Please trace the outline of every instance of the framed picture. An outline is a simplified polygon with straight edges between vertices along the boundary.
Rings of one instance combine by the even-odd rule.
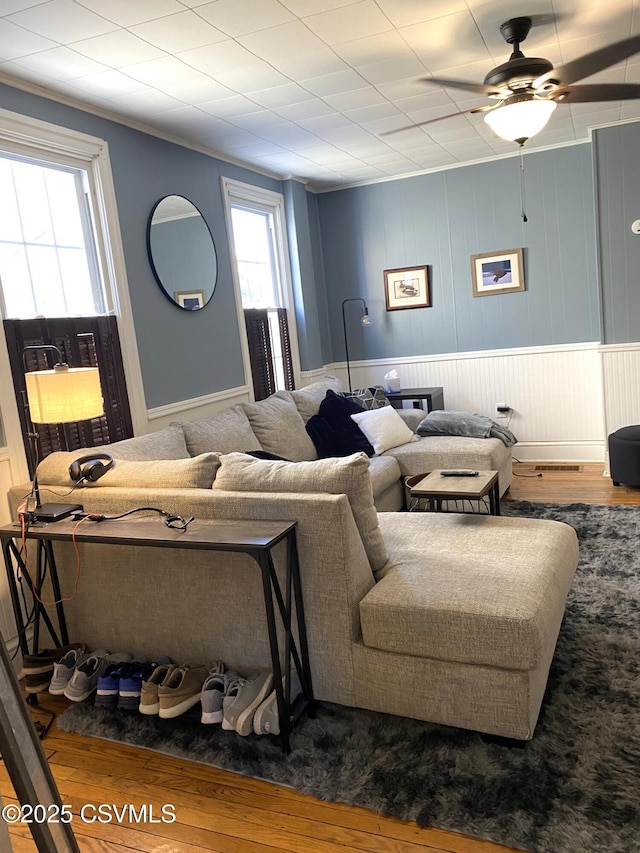
[[[198,310],[204,307],[205,301],[205,295],[203,290],[193,290],[191,291],[182,291],[174,292],[174,301],[182,308],[189,310]]]
[[[523,250],[519,248],[510,250],[471,255],[471,271],[474,297],[520,291],[525,289],[523,258]]]
[[[429,281],[427,265],[419,267],[384,270],[386,305],[387,311],[414,308],[430,307]]]

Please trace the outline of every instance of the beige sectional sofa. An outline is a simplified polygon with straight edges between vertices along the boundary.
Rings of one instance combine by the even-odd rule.
[[[371,461],[362,452],[340,459],[316,459],[295,419],[310,418],[327,389],[323,383],[225,412],[206,420],[176,426],[111,446],[116,466],[99,480],[79,487],[73,495],[89,511],[114,515],[142,505],[197,518],[295,520],[314,690],[318,699],[526,740],[533,736],[568,592],[577,563],[577,539],[572,528],[556,522],[482,515],[382,512],[375,509],[401,509],[402,474],[427,472],[433,466],[497,467],[509,478],[498,439],[421,439]],[[254,563],[244,555],[169,549],[81,546],[81,576],[75,595],[76,559],[71,547],[59,542],[56,551],[71,639],[114,650],[151,655],[163,653],[193,663],[219,658],[241,670],[270,664],[260,578]],[[67,468],[77,454],[56,453],[39,466],[39,479],[44,501],[72,487]],[[296,462],[255,459],[244,451],[264,450]],[[25,486],[11,490],[14,514]],[[276,553],[276,564],[281,572],[284,553]],[[446,457],[446,447],[455,447],[456,458]]]

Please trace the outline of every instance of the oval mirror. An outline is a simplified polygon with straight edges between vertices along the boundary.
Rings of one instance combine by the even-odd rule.
[[[213,238],[204,218],[196,206],[186,198],[178,195],[170,195],[159,200],[154,207],[149,218],[147,232],[147,248],[153,273],[163,292],[171,302],[184,310],[200,310],[209,302],[215,289],[217,278],[217,258]]]

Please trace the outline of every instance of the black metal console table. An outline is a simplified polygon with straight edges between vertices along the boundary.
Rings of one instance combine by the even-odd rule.
[[[53,546],[55,541],[117,545],[156,547],[245,553],[260,566],[274,682],[280,725],[280,740],[283,750],[290,751],[290,731],[304,710],[312,717],[315,712],[296,540],[296,522],[280,521],[258,521],[194,520],[186,530],[171,530],[160,520],[154,519],[110,520],[100,522],[65,520],[52,524],[29,527],[25,538],[38,542],[35,579],[31,575],[16,541],[21,539],[22,533],[18,524],[0,527],[0,533],[13,609],[22,653],[29,654],[25,623],[16,578],[16,569],[25,577],[34,594],[34,628],[33,651],[38,651],[40,620],[44,621],[55,644],[59,647],[69,642]],[[286,574],[284,594],[278,579],[272,556],[272,548],[284,539],[286,543]],[[38,601],[47,572],[49,573],[54,597],[59,635],[45,606]],[[281,666],[274,596],[284,629],[284,680]],[[299,675],[302,694],[291,704],[291,666],[292,660]],[[295,609],[298,643],[293,635],[292,624]]]

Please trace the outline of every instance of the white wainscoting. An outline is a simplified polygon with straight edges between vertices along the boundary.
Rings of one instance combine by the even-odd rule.
[[[181,401],[147,410],[147,416],[150,427],[149,431],[155,431],[167,427],[172,421],[195,420],[209,417],[223,409],[229,408],[238,403],[249,402],[251,398],[250,387],[245,385],[199,397]]]
[[[579,344],[458,353],[408,358],[363,361],[350,363],[353,388],[383,383],[384,375],[393,368],[397,370],[403,387],[443,386],[445,407],[450,410],[470,411],[496,418],[496,405],[503,402],[514,410],[510,420],[504,421],[519,439],[513,455],[520,460],[543,461],[604,461],[606,437],[602,355],[597,341]],[[333,373],[347,384],[346,364],[338,363],[325,367],[321,372]],[[640,370],[640,345],[636,353],[636,378]],[[320,371],[312,371],[314,379]]]
[[[605,437],[621,427],[640,424],[640,343],[605,345],[600,347],[603,370]],[[608,473],[608,451],[605,440],[605,472]]]

